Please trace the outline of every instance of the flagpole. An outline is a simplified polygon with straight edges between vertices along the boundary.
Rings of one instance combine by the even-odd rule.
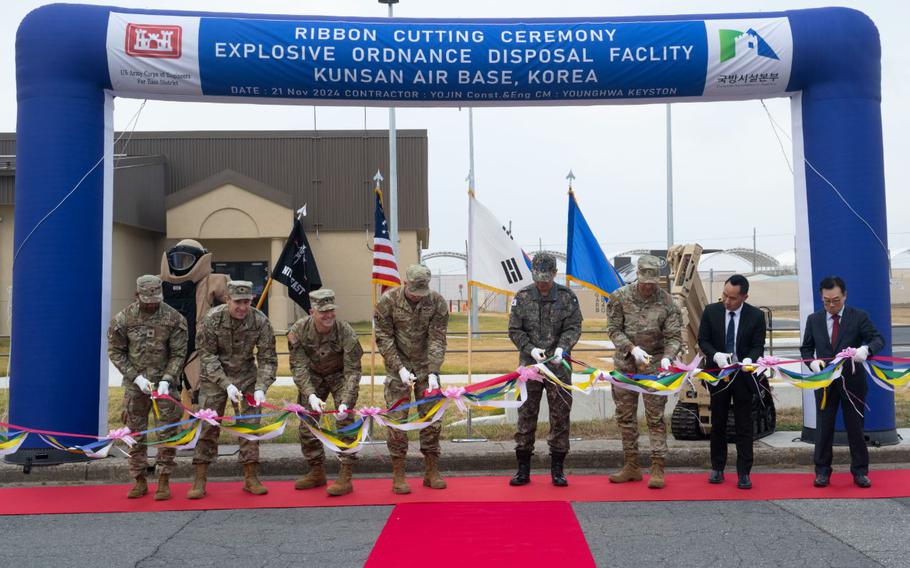
[[[261,308],[265,300],[268,296],[269,291],[273,280],[271,274],[261,294],[256,306],[257,311]]]
[[[468,302],[469,314],[473,314],[476,307],[474,303],[474,295],[477,289],[472,284],[472,276],[470,255],[472,254],[471,229],[470,200],[473,199],[473,167],[468,181],[472,184],[468,191],[469,197],[469,240],[467,246],[467,255],[468,259],[467,268]],[[474,328],[473,323],[473,318],[469,316],[468,320],[467,349],[468,353],[467,362],[467,380],[468,386],[472,384],[473,357],[472,342]],[[461,443],[468,442],[486,442],[487,438],[474,438],[472,428],[472,409],[469,407],[467,411],[466,424],[466,438],[460,439],[453,439],[453,442]]]
[[[375,317],[374,317],[377,300],[376,293],[376,284],[371,281],[371,304],[372,308],[371,313],[371,351],[370,366],[371,370],[370,379],[370,406],[374,406],[375,374],[376,335],[375,330]]]

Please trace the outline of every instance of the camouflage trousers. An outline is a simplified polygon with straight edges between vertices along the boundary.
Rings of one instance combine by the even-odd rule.
[[[343,389],[345,377],[341,372],[323,377],[311,373],[311,378],[314,384],[316,396],[326,402],[330,393],[336,408],[342,401],[340,400]],[[323,444],[314,436],[301,420],[299,424],[299,434],[302,452],[310,466],[323,464],[325,460],[325,452]],[[341,429],[353,423],[355,417],[349,413],[346,419],[335,420],[335,429]],[[357,456],[353,454],[337,454],[342,463],[349,462]],[[309,408],[308,401],[304,399],[303,394],[298,394],[298,403]],[[345,442],[353,441],[354,435],[339,438]],[[352,408],[356,402],[356,397],[354,401],[349,401]]]
[[[122,420],[125,426],[135,433],[149,429],[149,414],[153,407],[151,397],[130,384],[125,390],[122,406]],[[141,436],[133,436],[138,443],[129,448],[128,468],[130,476],[134,478],[144,474],[148,465],[146,440],[146,435]],[[182,416],[182,409],[171,400],[160,400],[156,402],[160,416],[157,420],[158,425],[174,424],[180,421]],[[160,469],[160,473],[170,475],[174,469],[176,449],[159,446],[156,462]],[[179,427],[174,427],[156,432],[158,441],[176,435],[179,431]],[[173,397],[179,399],[180,393],[176,389],[171,391]]]
[[[399,377],[386,376],[384,390],[385,402],[389,407],[402,399],[407,399],[401,403],[406,404],[411,401],[411,389],[403,383]],[[439,456],[440,452],[439,438],[441,430],[441,423],[437,422],[419,431],[420,451],[425,455]],[[389,427],[387,445],[391,458],[407,457],[408,443],[407,433]],[[412,389],[415,403],[425,398],[425,391],[428,387],[428,379],[426,374],[420,374]],[[403,411],[389,412],[389,417],[399,421],[406,419],[412,408]],[[423,403],[417,407],[420,416],[425,416],[432,407],[434,403]]]
[[[639,430],[637,417],[639,393],[617,387],[612,387],[612,395],[616,408],[615,413],[618,426],[621,434],[623,449],[625,454],[638,454],[638,448]],[[664,417],[664,411],[667,401],[667,397],[649,394],[642,394],[645,409],[645,413],[650,439],[652,458],[664,458],[667,452],[666,433],[666,423]]]
[[[528,398],[518,409],[518,419],[514,438],[516,443],[516,451],[533,451],[538,421],[539,409],[543,391],[546,390],[547,399],[549,410],[549,427],[548,444],[551,452],[557,452],[568,453],[570,446],[569,438],[570,430],[570,413],[573,399],[571,391],[566,390],[548,381],[527,381]],[[557,377],[564,382],[571,382],[567,372],[555,371]]]
[[[218,439],[221,428],[204,422],[194,455],[193,464],[209,464],[218,456]],[[227,391],[214,383],[203,381],[200,388],[199,401],[199,409],[212,409],[220,416],[224,416],[227,403]],[[259,464],[259,442],[239,438],[239,461],[243,464]],[[251,381],[244,385],[236,385],[244,395],[241,399],[239,406],[239,412],[243,415],[251,415],[260,414],[260,409],[249,405],[246,399],[245,394],[253,395],[255,383]],[[245,420],[236,424],[257,425],[261,422],[259,418]]]

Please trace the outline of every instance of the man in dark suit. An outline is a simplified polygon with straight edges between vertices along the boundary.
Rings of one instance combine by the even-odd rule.
[[[883,348],[884,340],[865,311],[845,305],[847,290],[843,280],[836,276],[827,276],[820,282],[820,293],[824,308],[807,317],[804,337],[800,351],[803,359],[814,359],[808,366],[816,374],[827,366],[828,361],[844,349],[850,347],[857,348],[851,364],[848,360],[842,367],[841,377],[825,389],[815,390],[816,410],[816,438],[814,456],[816,477],[814,483],[815,487],[826,487],[830,482],[833,454],[832,448],[838,407],[842,409],[851,455],[851,471],[856,485],[863,488],[872,486],[868,477],[869,459],[863,429],[863,412],[868,385],[862,363]]]
[[[744,366],[716,385],[708,385],[711,396],[711,432],[710,439],[712,470],[708,481],[715,484],[723,482],[727,455],[727,422],[732,399],[736,434],[738,489],[751,489],[750,473],[753,462],[752,396],[758,394],[757,378],[745,369],[763,355],[766,332],[765,316],[761,310],[745,302],[748,297],[749,282],[743,275],[735,274],[725,281],[721,301],[707,306],[701,319],[698,341],[699,347],[709,361],[713,360],[717,368],[724,368],[738,362]]]

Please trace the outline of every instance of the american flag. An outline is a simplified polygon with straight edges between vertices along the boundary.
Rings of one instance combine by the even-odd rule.
[[[372,282],[381,285],[381,291],[385,292],[388,288],[402,285],[397,263],[392,245],[384,212],[381,192],[377,187],[374,191],[376,196],[375,217]]]

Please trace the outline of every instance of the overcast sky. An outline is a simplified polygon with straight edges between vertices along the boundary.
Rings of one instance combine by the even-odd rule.
[[[545,248],[566,249],[566,172],[573,170],[578,201],[608,255],[635,248],[662,248],[666,243],[666,186],[665,105],[616,105],[580,107],[482,108],[474,110],[476,195],[505,222],[512,220],[514,236],[528,249]],[[683,103],[673,105],[675,242],[698,242],[708,248],[752,247],[752,227],[757,228],[758,248],[775,256],[794,247],[794,205],[792,176],[787,164],[792,148],[785,137],[783,153],[761,102]],[[868,13],[880,30],[883,58],[882,105],[890,249],[910,248],[910,232],[906,222],[910,209],[909,111],[910,63],[906,48],[907,3],[895,0],[840,2]],[[427,129],[429,141],[429,176],[430,250],[464,250],[467,224],[468,112],[448,109],[398,109],[398,129]],[[455,3],[403,0],[394,9],[398,16],[439,18],[613,16],[768,11],[827,6],[833,2],[796,0],[658,1],[616,2],[607,1],[465,0]],[[235,105],[149,101],[138,121],[137,130],[174,130],[313,129],[313,107]],[[374,0],[287,1],[179,0],[102,2],[89,0],[81,3],[143,8],[289,14],[386,16],[387,7]],[[0,131],[15,131],[16,117],[14,46],[16,28],[29,11],[48,2],[32,0],[2,0],[4,14],[0,27]],[[319,107],[315,113],[318,129],[364,129],[364,109]],[[789,98],[765,101],[772,116],[790,134]],[[114,127],[123,129],[138,108],[138,100],[117,99]],[[366,110],[366,128],[383,129],[388,127],[387,109],[374,108]],[[450,264],[438,265],[447,272],[458,268]]]

